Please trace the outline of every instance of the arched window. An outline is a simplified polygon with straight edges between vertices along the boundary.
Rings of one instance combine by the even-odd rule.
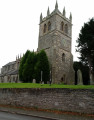
[[[64,80],[62,76],[61,81],[62,83]]]
[[[64,22],[62,20],[61,25],[60,27],[62,28],[60,28],[62,32],[63,30],[64,32]]]
[[[48,25],[48,31],[52,30],[51,29],[51,22],[49,20]]]
[[[66,76],[65,73],[61,79],[61,83],[62,81],[65,85],[66,83]]]
[[[65,24],[65,33],[68,34],[68,26],[69,25]]]
[[[65,54],[63,52],[62,57],[62,61],[65,61]]]
[[[48,25],[44,24],[44,28],[43,32],[46,33],[46,30],[47,26]]]

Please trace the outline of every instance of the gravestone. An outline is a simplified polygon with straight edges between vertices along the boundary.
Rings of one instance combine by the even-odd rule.
[[[42,81],[42,84],[44,84],[44,81]]]
[[[33,79],[33,83],[36,83],[36,79]]]
[[[44,83],[44,81],[40,81],[41,87]]]
[[[90,76],[90,85],[94,85],[94,74],[93,69],[91,69]]]
[[[77,84],[79,85],[83,85],[83,82],[82,73],[80,69],[78,69],[77,74]]]

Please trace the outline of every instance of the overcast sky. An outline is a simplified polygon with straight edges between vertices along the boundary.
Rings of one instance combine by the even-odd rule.
[[[9,62],[16,60],[16,55],[25,53],[27,49],[32,50],[33,50],[34,48],[35,52],[38,46],[39,25],[39,20],[41,12],[42,12],[44,18],[47,14],[48,5],[51,13],[54,10],[56,1],[56,0],[4,0],[0,0],[0,68]],[[87,22],[90,18],[94,17],[94,0],[57,0],[59,9],[62,13],[65,5],[66,12],[66,16],[68,19],[71,11],[73,19],[72,22],[73,26],[72,33],[72,53],[75,61],[76,59],[77,61],[77,53],[75,53],[76,40],[79,34],[80,30],[84,23],[85,22]]]

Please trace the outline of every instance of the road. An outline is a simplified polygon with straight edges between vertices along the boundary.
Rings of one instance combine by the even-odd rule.
[[[46,119],[41,118],[28,116],[24,115],[14,114],[6,112],[0,112],[0,120],[49,120],[45,118]],[[62,115],[64,116],[60,115],[59,116],[58,120],[94,120],[94,118],[81,116],[77,116],[67,115]],[[53,117],[54,119],[54,116]]]
[[[46,119],[45,119],[34,117],[22,115],[15,114],[4,112],[0,112],[0,120],[48,120]]]

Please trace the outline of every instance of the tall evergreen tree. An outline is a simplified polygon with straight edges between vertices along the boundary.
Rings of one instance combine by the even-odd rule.
[[[44,50],[43,50],[38,53],[37,54],[28,50],[27,50],[20,63],[19,72],[19,76],[21,81],[24,82],[32,82],[33,79],[36,79],[36,82],[39,83],[41,79],[41,72],[42,70],[43,74],[42,78],[44,82],[44,83],[48,83],[46,82],[49,81],[49,77],[50,71],[48,59],[46,54]]]
[[[34,71],[35,61],[35,57],[34,52],[30,52],[25,63],[23,68],[23,72],[24,82],[32,82],[32,81],[34,77]]]
[[[40,53],[37,53],[36,59],[36,63],[34,68],[35,74],[34,73],[35,77],[37,83],[40,83],[41,79],[41,70],[40,57],[39,58]]]
[[[74,62],[73,67],[75,71],[75,84],[77,84],[78,80],[77,82],[78,77],[77,79],[77,73],[78,69],[80,69],[82,73],[83,83],[84,85],[88,85],[90,83],[89,74],[89,67],[85,65],[84,65],[80,62]]]
[[[44,82],[44,83],[48,83],[46,82],[49,81],[50,74],[50,70],[49,63],[47,56],[44,50],[42,50],[38,53],[37,60],[39,61],[37,61],[35,69],[36,69],[36,78],[37,82],[40,82],[41,78],[41,70],[43,74],[42,73],[42,78]]]
[[[24,67],[24,63],[25,64],[29,54],[30,54],[30,51],[28,49],[23,57],[22,57],[19,68],[19,77],[22,82],[24,82],[23,72],[24,68],[23,70]]]
[[[93,72],[94,70],[94,54],[93,57],[93,61],[92,59],[93,67]]]
[[[94,18],[93,18],[91,19],[90,20],[88,23],[84,23],[84,25],[81,29],[78,40],[77,41],[78,45],[77,46],[77,50],[80,54],[82,56],[78,58],[85,64],[88,64],[91,69],[93,62],[92,61],[94,54]]]
[[[77,39],[78,46],[77,50],[80,54],[82,56],[78,58],[83,62],[83,63],[88,65],[89,66],[90,80],[90,84],[94,84],[94,18],[92,18],[88,23],[84,23],[84,25],[81,30],[79,36],[78,41]]]

